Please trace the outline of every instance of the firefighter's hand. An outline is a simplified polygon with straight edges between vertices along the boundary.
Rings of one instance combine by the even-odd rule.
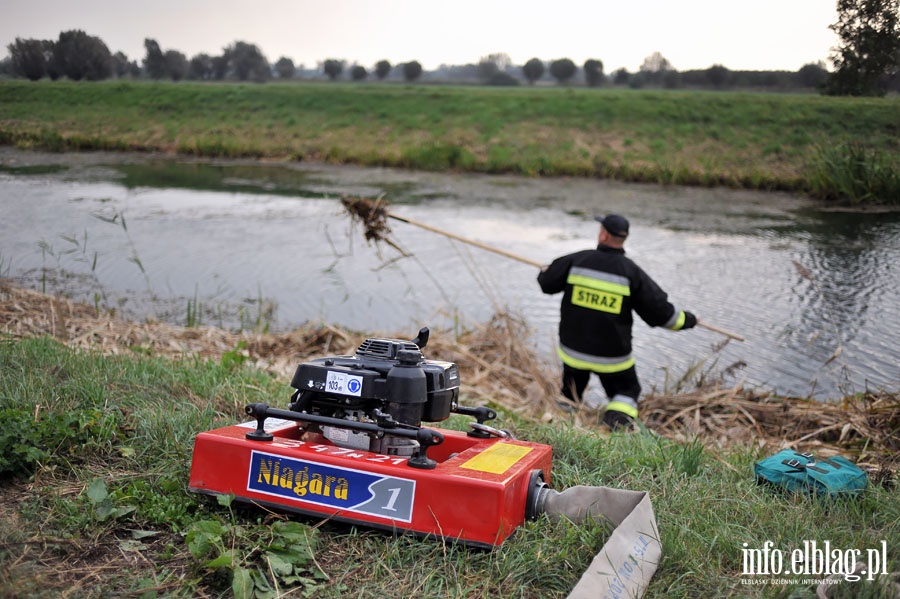
[[[697,323],[697,319],[695,315],[688,311],[684,311],[685,319],[682,329],[683,330],[689,329],[695,327]]]

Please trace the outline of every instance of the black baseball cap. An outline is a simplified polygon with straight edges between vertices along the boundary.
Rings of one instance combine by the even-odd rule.
[[[601,223],[604,229],[612,235],[618,237],[624,238],[628,236],[629,230],[629,222],[625,217],[615,214],[604,215],[595,216],[595,220]]]

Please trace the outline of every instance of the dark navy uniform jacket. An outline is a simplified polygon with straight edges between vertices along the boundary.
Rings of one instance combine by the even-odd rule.
[[[538,281],[544,293],[551,294],[563,292],[559,330],[559,354],[564,363],[575,368],[602,373],[620,372],[634,366],[632,354],[632,310],[651,326],[660,326],[675,330],[681,329],[685,322],[685,313],[669,302],[667,295],[644,271],[625,255],[624,249],[601,245],[594,249],[581,251],[558,258],[538,275]]]

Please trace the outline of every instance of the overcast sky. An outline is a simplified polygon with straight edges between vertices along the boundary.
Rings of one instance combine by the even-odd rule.
[[[519,66],[534,56],[546,60],[569,58],[581,65],[588,57],[602,60],[607,73],[621,67],[636,72],[645,58],[657,50],[678,70],[703,69],[718,63],[732,70],[798,70],[803,64],[827,60],[838,39],[828,27],[837,20],[834,0],[528,0],[152,0],[4,0],[0,9],[0,56],[8,55],[7,46],[17,38],[57,39],[60,32],[77,28],[102,39],[112,52],[121,51],[134,61],[144,59],[143,39],[154,38],[163,50],[175,49],[190,57],[202,52],[215,56],[235,40],[256,44],[271,63],[285,56],[310,69],[330,57],[370,67],[383,58],[394,64],[417,59],[427,71],[443,64],[475,63],[490,53],[505,53]]]

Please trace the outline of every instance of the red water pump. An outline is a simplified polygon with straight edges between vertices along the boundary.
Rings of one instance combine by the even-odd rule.
[[[549,489],[552,449],[547,445],[516,440],[508,433],[485,423],[496,418],[496,411],[486,407],[467,407],[459,404],[459,371],[455,363],[425,359],[422,350],[427,344],[429,332],[425,327],[410,341],[385,338],[367,339],[353,355],[319,358],[299,365],[292,380],[293,393],[287,410],[260,404],[247,405],[246,412],[253,420],[199,434],[195,441],[189,488],[200,493],[232,495],[238,500],[309,515],[438,538],[457,540],[476,546],[500,546],[526,519],[538,517]],[[453,413],[475,418],[467,432],[424,427],[421,422],[443,422]]]

